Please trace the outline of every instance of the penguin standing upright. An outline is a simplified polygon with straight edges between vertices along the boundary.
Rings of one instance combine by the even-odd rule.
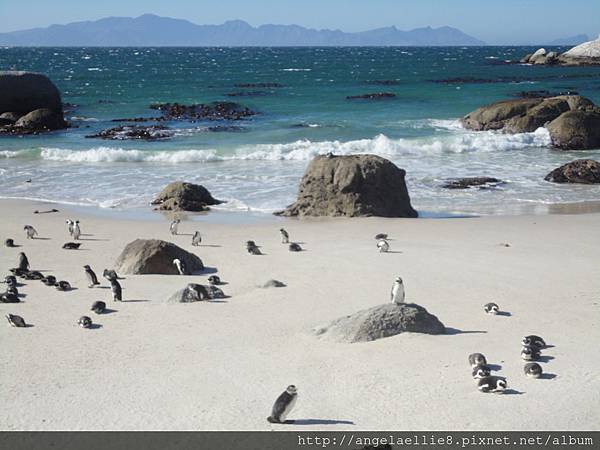
[[[73,225],[73,227],[72,236],[74,240],[79,240],[79,239],[81,235],[81,231],[78,220],[76,220]]]
[[[110,281],[111,285],[111,290],[113,298],[113,301],[122,301],[122,288],[120,284],[117,280],[118,279],[114,279]]]
[[[189,273],[186,266],[184,262],[179,259],[175,259],[174,258],[173,263],[176,267],[180,275],[189,275]]]
[[[172,221],[170,225],[170,231],[172,235],[177,235],[178,233],[178,226],[180,222],[180,219],[176,219]]]
[[[397,304],[401,304],[405,302],[405,291],[402,278],[401,277],[397,277],[392,287],[391,294],[391,302]]]
[[[30,266],[28,259],[24,252],[20,252],[19,254],[18,269],[24,271],[28,271]]]
[[[92,288],[95,286],[100,284],[95,273],[91,268],[89,265],[84,265],[86,266],[83,266],[89,283],[88,288]]]
[[[192,246],[199,246],[202,240],[201,235],[199,231],[195,231],[194,235],[192,237]]]
[[[37,234],[38,236],[38,234],[34,227],[30,225],[25,225],[24,228],[25,232],[26,230],[26,235],[27,239],[34,239]]]
[[[280,228],[280,233],[283,245],[284,244],[288,244],[289,242],[289,234],[284,228]]]
[[[380,253],[387,252],[388,252],[390,248],[389,244],[386,240],[382,239],[380,240],[379,240],[377,244],[377,248],[378,248]]]
[[[273,406],[271,415],[267,419],[268,422],[273,423],[286,423],[286,418],[289,414],[293,408],[297,400],[297,388],[293,385],[289,385],[286,389],[276,400]]]

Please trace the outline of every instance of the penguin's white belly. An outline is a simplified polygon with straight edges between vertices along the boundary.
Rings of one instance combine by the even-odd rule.
[[[405,297],[404,291],[403,287],[399,286],[400,285],[396,285],[393,287],[392,294],[392,302],[397,304],[404,303]]]
[[[280,419],[281,423],[285,421],[287,417],[294,407],[297,400],[298,395],[294,395],[294,397],[293,398],[285,408],[279,419]]]

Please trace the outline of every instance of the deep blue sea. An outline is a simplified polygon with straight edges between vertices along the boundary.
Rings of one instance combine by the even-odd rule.
[[[292,202],[307,162],[315,155],[330,152],[338,154],[373,153],[390,159],[407,171],[407,183],[414,207],[424,213],[512,214],[526,212],[545,212],[554,204],[600,200],[600,186],[557,185],[543,181],[545,175],[559,165],[582,156],[600,159],[600,151],[563,152],[550,149],[547,131],[516,135],[488,132],[474,133],[462,129],[457,119],[480,105],[532,90],[575,91],[600,104],[600,68],[540,67],[504,64],[536,49],[523,47],[437,48],[0,48],[0,70],[29,70],[47,74],[62,91],[63,101],[74,105],[66,117],[75,127],[64,131],[31,137],[0,137],[0,196],[46,200],[105,208],[132,209],[144,207],[168,181],[185,180],[205,185],[216,197],[229,201],[223,208],[270,213]],[[148,105],[159,102],[203,103],[231,99],[260,113],[236,124],[238,130],[215,132],[208,129],[216,123],[190,122],[164,123],[178,129],[174,138],[157,142],[89,139],[84,136],[119,125],[110,119],[157,115]],[[493,176],[508,182],[497,189],[457,191],[440,187],[446,179],[465,176]],[[395,92],[396,98],[376,101],[346,100],[346,96],[375,92]],[[441,80],[469,77],[495,81],[486,83],[436,82]],[[239,83],[280,83],[278,88],[237,88]],[[260,91],[256,96],[228,97],[226,93]],[[377,80],[393,80],[393,84],[379,85]]]

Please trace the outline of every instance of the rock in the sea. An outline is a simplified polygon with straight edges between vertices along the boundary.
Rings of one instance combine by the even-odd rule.
[[[568,163],[550,172],[545,178],[546,181],[557,183],[568,183],[591,184],[600,184],[600,163],[597,161],[589,159],[580,159]]]
[[[467,189],[473,187],[477,187],[483,189],[497,186],[504,183],[499,179],[491,177],[466,177],[450,180],[442,186],[448,189]]]
[[[87,138],[95,138],[115,140],[139,140],[152,141],[169,139],[173,136],[174,132],[167,127],[159,125],[153,125],[151,126],[121,126],[103,130],[95,134],[84,136]]]
[[[315,157],[310,163],[301,181],[297,201],[277,214],[287,216],[346,216],[417,217],[417,212],[412,208],[405,180],[405,171],[386,159],[373,155],[334,156],[330,154]]]
[[[6,121],[5,124],[13,124],[22,116],[14,112],[10,111],[11,112],[5,112],[1,114],[0,115],[0,119]]]
[[[39,109],[49,109],[56,112],[62,112],[62,105],[60,93],[57,87],[52,83],[48,77],[37,73],[17,71],[0,71],[0,113],[11,112],[15,113],[21,116]]]
[[[170,183],[163,189],[152,203],[152,205],[159,205],[156,209],[160,210],[177,211],[186,211],[199,212],[209,210],[208,205],[217,205],[223,202],[212,197],[211,193],[203,186],[185,182],[178,181]]]
[[[175,244],[160,240],[155,240],[137,239],[127,245],[118,258],[115,264],[115,270],[120,273],[131,274],[157,274],[178,275],[179,272],[173,262],[174,259],[178,259],[184,263],[190,273],[194,273],[204,270],[204,265],[199,257],[182,249]]]
[[[312,331],[319,337],[331,341],[345,343],[366,342],[388,337],[407,332],[431,334],[444,334],[446,330],[444,325],[432,314],[428,313],[426,309],[416,304],[399,304],[389,303],[357,312],[352,315],[340,318],[327,325],[316,328]]]
[[[26,129],[30,131],[47,131],[61,129],[66,127],[62,112],[59,112],[46,108],[37,109],[22,116],[14,123],[14,128],[19,128]]]
[[[205,286],[200,284],[190,283],[183,289],[181,289],[176,292],[167,299],[167,303],[189,303],[208,300],[210,299],[208,288]]]
[[[575,47],[564,53],[560,54],[553,52],[546,53],[545,49],[541,49],[531,55],[527,55],[520,61],[524,63],[539,64],[575,66],[596,65],[600,65],[600,36],[596,40],[583,43]]]
[[[530,98],[501,101],[481,107],[462,118],[461,122],[465,128],[477,131],[490,130],[502,130],[513,133],[531,132],[569,111],[592,108],[595,104],[586,98],[576,95],[566,95],[557,97],[543,98]]]
[[[353,100],[353,99],[376,100],[395,98],[396,96],[397,95],[393,93],[382,92],[378,93],[372,93],[357,95],[347,96],[346,99]]]
[[[585,110],[577,110],[566,112],[548,124],[547,128],[549,130],[553,146],[560,149],[568,150],[591,149],[596,149],[600,148],[600,109],[596,108]]]
[[[247,118],[257,114],[256,112],[233,102],[215,102],[208,104],[199,104],[187,105],[176,103],[151,104],[149,108],[161,111],[163,120],[188,120],[192,121],[199,120],[239,120]]]

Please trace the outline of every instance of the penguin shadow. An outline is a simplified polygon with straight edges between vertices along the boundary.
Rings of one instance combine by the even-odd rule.
[[[203,270],[196,272],[193,273],[193,275],[198,275],[213,274],[218,272],[218,269],[214,267],[207,267],[205,266]]]
[[[92,323],[88,328],[88,329],[93,330],[101,329],[103,326],[103,325],[95,323]]]
[[[521,395],[525,394],[525,392],[516,390],[514,389],[507,389],[503,391],[504,396],[505,395]]]
[[[500,371],[502,369],[502,365],[498,364],[487,364],[487,365],[491,371]]]
[[[36,237],[32,238],[32,240],[51,240],[51,238],[43,237]]]
[[[96,289],[111,289],[111,287],[109,286],[95,286]]]
[[[99,315],[112,314],[118,312],[118,310],[107,308]]]
[[[211,303],[230,303],[224,299],[231,298],[231,296],[225,296],[220,299],[212,299],[206,300],[206,302]]]
[[[201,244],[195,247],[215,248],[222,248],[222,245],[214,244]]]
[[[500,311],[495,315],[500,316],[506,317],[510,317],[513,315],[509,312],[507,311]]]
[[[23,246],[18,244],[14,244],[11,246],[6,248],[18,248]]]
[[[353,421],[344,420],[326,419],[297,419],[295,420],[285,420],[284,424],[296,425],[300,426],[323,425],[336,425],[340,424],[345,425],[356,425]]]
[[[389,250],[386,252],[379,252],[381,253],[396,254],[400,254],[404,253],[402,251],[394,250]]]
[[[542,373],[539,379],[546,380],[551,380],[556,378],[557,376],[556,374],[550,373]]]
[[[77,240],[82,241],[109,241],[109,239],[99,238],[80,238]]]
[[[127,300],[122,300],[119,302],[126,303],[137,303],[148,302],[151,300],[141,299],[131,299]]]
[[[467,334],[486,334],[487,332],[488,331],[480,330],[462,330],[450,327],[446,327],[446,333],[444,333],[448,335]]]
[[[552,356],[546,355],[541,355],[538,360],[539,362],[546,363],[550,361],[556,359]]]

